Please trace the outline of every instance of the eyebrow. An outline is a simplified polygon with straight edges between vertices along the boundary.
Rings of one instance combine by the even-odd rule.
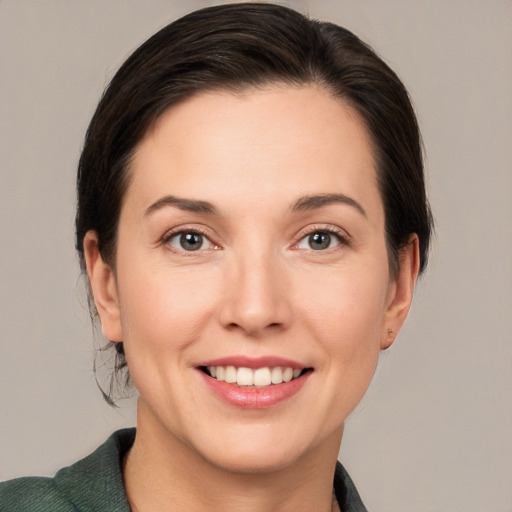
[[[169,195],[159,199],[148,207],[145,212],[145,217],[160,209],[167,206],[175,207],[181,210],[185,211],[198,213],[217,214],[217,209],[210,203],[206,201],[181,198]]]
[[[298,199],[292,207],[292,211],[305,211],[324,207],[333,204],[344,204],[353,207],[365,217],[368,217],[363,207],[355,200],[343,194],[321,194],[319,195],[305,196]]]
[[[292,208],[292,212],[311,210],[338,203],[348,205],[353,207],[366,218],[366,213],[363,207],[355,200],[343,194],[318,194],[320,195],[305,196],[298,199],[294,204]],[[148,207],[145,212],[145,217],[160,209],[167,206],[175,207],[181,210],[197,213],[218,214],[218,212],[214,205],[207,201],[187,199],[169,195],[159,199]]]

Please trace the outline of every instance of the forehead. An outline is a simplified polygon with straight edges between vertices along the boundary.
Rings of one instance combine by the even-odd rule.
[[[298,196],[330,192],[356,194],[358,201],[373,202],[378,198],[374,157],[369,135],[358,113],[346,103],[317,86],[275,86],[236,94],[225,92],[211,92],[199,94],[167,110],[147,133],[137,148],[131,166],[131,178],[126,200],[135,195],[135,199],[147,203],[155,200],[155,196],[167,193],[216,202],[228,200],[230,195],[243,195],[247,201],[275,201],[276,197],[291,201]]]

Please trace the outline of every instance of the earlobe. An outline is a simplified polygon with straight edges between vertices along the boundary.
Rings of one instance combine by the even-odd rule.
[[[381,345],[382,350],[389,348],[395,340],[398,333],[404,324],[411,306],[415,284],[418,276],[420,263],[419,250],[419,242],[417,234],[411,234],[407,243],[400,252],[399,259],[399,268],[398,273],[390,289],[390,294],[383,326],[383,331]]]
[[[99,251],[97,234],[93,231],[88,231],[84,238],[84,249],[87,271],[94,302],[99,315],[104,336],[111,341],[115,342],[122,341],[122,334],[119,304],[115,276],[113,269],[104,261]]]

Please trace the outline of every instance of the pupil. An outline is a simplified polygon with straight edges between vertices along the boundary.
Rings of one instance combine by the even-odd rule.
[[[180,244],[183,249],[190,251],[199,250],[202,245],[202,235],[197,233],[187,233],[181,235],[180,240]]]
[[[330,244],[331,240],[331,236],[327,233],[315,233],[310,235],[309,239],[310,247],[315,250],[320,250],[328,248]]]

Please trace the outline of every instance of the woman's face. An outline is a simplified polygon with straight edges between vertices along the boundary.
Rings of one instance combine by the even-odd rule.
[[[406,278],[390,278],[386,247],[383,206],[377,184],[374,158],[367,131],[354,110],[319,87],[275,87],[236,95],[221,92],[200,94],[167,111],[138,146],[131,168],[131,177],[120,215],[115,275],[98,257],[93,234],[86,242],[90,275],[105,335],[112,340],[123,340],[131,375],[139,392],[139,427],[182,445],[216,466],[237,471],[266,471],[286,466],[339,443],[345,420],[362,397],[374,373],[380,350],[392,342],[387,329],[397,332],[406,316],[414,281],[414,248],[405,255]]]

